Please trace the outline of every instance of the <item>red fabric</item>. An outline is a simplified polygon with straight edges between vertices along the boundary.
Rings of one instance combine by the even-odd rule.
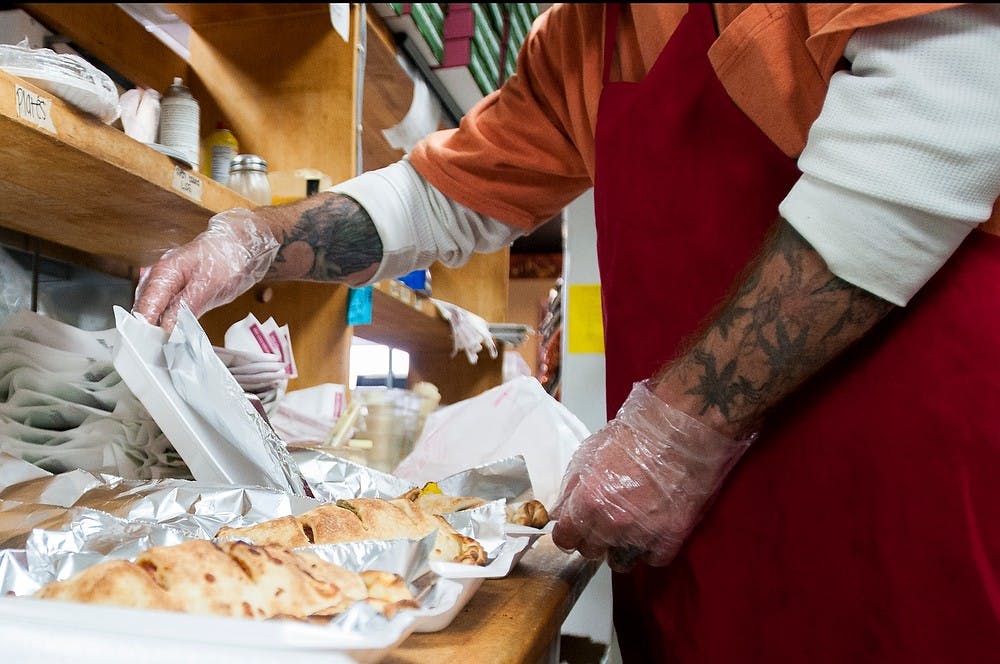
[[[807,662],[811,664],[855,662],[1000,662],[1000,412],[1000,239],[976,232],[905,310],[898,310],[847,356],[810,383],[771,417],[760,439],[732,473],[714,505],[672,566],[614,575],[615,623],[625,662]],[[716,31],[707,6],[693,6],[645,79],[637,83],[607,83],[602,94],[597,121],[595,199],[606,338],[608,413],[612,417],[635,381],[651,376],[701,324],[761,245],[780,202],[798,176],[795,166],[729,99],[706,58]]]

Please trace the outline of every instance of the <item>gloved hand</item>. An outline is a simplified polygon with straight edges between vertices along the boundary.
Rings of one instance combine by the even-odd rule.
[[[554,542],[563,550],[577,549],[584,557],[598,559],[606,557],[612,570],[627,571],[638,559],[654,566],[665,566],[672,560],[730,470],[751,443],[753,437],[738,442],[716,432],[685,413],[669,406],[650,391],[645,381],[637,383],[616,416],[606,426],[586,439],[575,453],[564,477],[561,497],[552,514],[558,521],[553,532]]]
[[[276,257],[279,245],[270,229],[254,221],[254,214],[245,208],[235,208],[217,214],[210,219],[208,229],[186,244],[168,251],[140,278],[132,311],[142,316],[149,322],[169,330],[173,328],[181,301],[185,302],[196,317],[213,308],[230,302],[264,277]]]

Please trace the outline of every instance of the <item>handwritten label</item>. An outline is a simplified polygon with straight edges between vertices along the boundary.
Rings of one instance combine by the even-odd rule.
[[[20,118],[39,127],[43,128],[53,133],[57,133],[52,120],[52,100],[41,96],[29,90],[17,85],[15,91],[17,113]]]
[[[181,168],[175,166],[173,177],[173,188],[200,203],[202,195],[202,183],[201,179],[192,173]]]
[[[329,7],[331,23],[336,32],[340,35],[345,42],[349,41],[350,25],[350,3],[330,3]]]

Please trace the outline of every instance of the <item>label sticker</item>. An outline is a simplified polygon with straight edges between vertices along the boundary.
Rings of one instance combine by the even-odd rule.
[[[604,353],[603,325],[600,284],[569,284],[567,310],[568,322],[566,328],[568,333],[567,348],[568,353]]]
[[[192,173],[176,166],[175,165],[173,177],[173,188],[200,203],[202,195],[202,183],[201,179]]]
[[[54,134],[57,132],[52,120],[52,100],[41,96],[17,84],[15,91],[16,108],[19,118],[49,131]]]
[[[350,3],[330,3],[329,7],[331,24],[334,29],[345,42],[349,41],[350,31]]]

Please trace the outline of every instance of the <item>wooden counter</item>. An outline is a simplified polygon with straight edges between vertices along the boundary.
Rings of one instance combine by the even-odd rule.
[[[412,635],[381,661],[386,664],[440,664],[448,662],[474,662],[478,664],[534,664],[545,661],[559,637],[562,623],[599,566],[597,561],[588,560],[577,554],[565,554],[554,545],[550,536],[545,536],[536,542],[507,578],[486,580],[449,626],[438,632]]]

